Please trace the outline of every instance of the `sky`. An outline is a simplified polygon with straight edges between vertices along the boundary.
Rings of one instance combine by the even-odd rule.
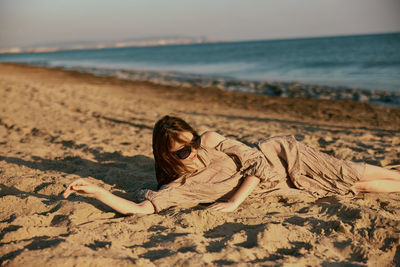
[[[119,41],[131,39],[172,36],[203,37],[217,41],[256,40],[358,34],[400,32],[400,0],[236,0],[72,0],[0,0],[0,48],[26,47],[44,44],[83,41]]]

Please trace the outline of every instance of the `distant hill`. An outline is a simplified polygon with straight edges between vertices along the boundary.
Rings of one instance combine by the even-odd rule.
[[[43,43],[30,46],[29,47],[25,46],[6,48],[0,49],[0,53],[10,53],[43,52],[50,52],[62,50],[73,50],[92,49],[115,48],[121,47],[140,46],[156,46],[161,45],[184,44],[204,43],[213,42],[205,37],[196,37],[174,36],[166,36],[164,37],[157,37],[135,38],[128,39],[117,41],[81,41],[59,42]]]

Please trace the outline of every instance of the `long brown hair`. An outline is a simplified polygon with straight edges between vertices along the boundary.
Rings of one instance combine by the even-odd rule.
[[[153,131],[153,153],[155,161],[155,167],[157,183],[157,190],[163,185],[170,183],[179,177],[178,176],[188,171],[176,155],[170,152],[171,147],[173,142],[187,143],[179,137],[182,132],[189,132],[193,134],[193,136],[198,136],[197,132],[186,122],[180,118],[166,115],[155,124]]]

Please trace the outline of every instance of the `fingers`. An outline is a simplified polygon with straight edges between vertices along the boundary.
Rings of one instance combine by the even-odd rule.
[[[74,185],[73,187],[72,185],[72,190],[77,191],[82,191],[87,187],[84,185]]]
[[[69,195],[73,192],[72,189],[72,184],[71,184],[69,185],[68,185],[67,189],[64,191],[63,196],[64,198],[68,198]]]
[[[221,212],[227,211],[227,208],[223,206],[217,206],[213,207],[210,209],[218,211],[223,211]]]
[[[68,196],[74,192],[76,192],[78,191],[77,186],[84,186],[88,184],[90,184],[82,179],[77,179],[68,185],[66,190],[64,191],[63,196],[64,198],[68,198]]]
[[[212,209],[217,205],[219,204],[217,203],[215,203],[210,205],[206,208],[208,209]]]
[[[215,207],[220,203],[214,203],[210,205],[206,208],[209,209],[215,209]]]
[[[225,207],[224,203],[215,203],[211,205],[207,208],[209,209],[216,210],[221,210],[225,208]]]
[[[224,212],[230,212],[235,210],[236,208],[233,204],[224,202],[218,202],[211,205],[206,209],[209,209]]]
[[[85,193],[87,192],[88,186],[86,185],[74,185],[72,188],[73,191],[80,193]]]
[[[64,198],[68,198],[71,193],[72,192],[68,189],[66,190],[65,190],[63,194],[62,194]]]
[[[63,194],[63,197],[66,198],[72,193],[72,188],[75,183],[79,181],[77,180],[75,180],[75,181],[69,184]]]

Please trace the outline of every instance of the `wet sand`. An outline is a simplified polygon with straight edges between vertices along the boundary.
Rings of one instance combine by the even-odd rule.
[[[400,194],[360,194],[355,199],[341,198],[314,199],[302,191],[293,190],[251,195],[233,214],[206,210],[199,206],[173,207],[158,214],[122,216],[95,200],[74,195],[64,200],[61,195],[67,184],[79,176],[101,185],[120,196],[135,200],[138,189],[156,187],[151,146],[152,126],[162,115],[170,114],[182,117],[200,131],[214,130],[249,144],[270,136],[292,134],[309,145],[340,158],[384,166],[400,164],[400,109],[379,108],[368,104],[345,100],[327,100],[282,98],[226,92],[216,88],[185,88],[157,85],[147,82],[133,82],[63,70],[0,63],[0,263],[5,266],[109,266],[162,266],[287,265],[334,266],[335,263],[362,266],[400,266]]]

